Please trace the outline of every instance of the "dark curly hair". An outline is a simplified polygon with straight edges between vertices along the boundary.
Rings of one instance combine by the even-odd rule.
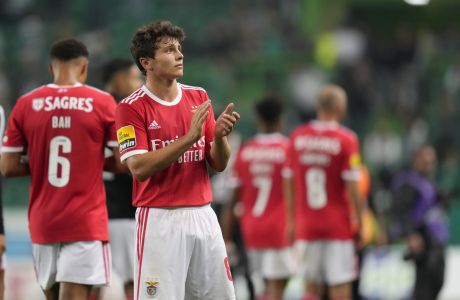
[[[174,25],[169,21],[161,21],[153,23],[144,26],[138,29],[135,33],[132,39],[131,46],[130,50],[134,61],[140,70],[145,76],[146,72],[140,62],[140,58],[145,57],[155,58],[155,53],[158,48],[158,43],[161,38],[166,37],[172,38],[177,40],[181,43],[185,38],[185,34],[182,28]]]
[[[88,57],[89,55],[87,48],[83,43],[75,39],[72,38],[60,40],[52,44],[50,51],[50,57],[53,59],[57,59],[63,61],[68,61],[76,58],[83,57]]]
[[[129,59],[119,58],[114,58],[106,63],[103,67],[102,70],[102,82],[104,85],[111,81],[112,79],[115,75],[116,74],[120,72],[127,71],[134,65],[133,61]]]
[[[266,95],[255,104],[254,108],[258,117],[266,124],[272,124],[278,121],[283,113],[284,107],[282,101],[278,96],[274,95]]]

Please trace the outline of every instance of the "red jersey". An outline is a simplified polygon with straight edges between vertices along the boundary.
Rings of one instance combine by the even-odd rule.
[[[122,162],[131,156],[161,149],[188,133],[193,114],[197,107],[209,98],[205,90],[201,88],[183,85],[178,83],[178,96],[171,102],[165,101],[156,96],[144,86],[139,89],[130,96],[120,102],[116,114],[116,123],[119,147]],[[139,207],[165,207],[188,206],[199,206],[212,202],[212,197],[210,183],[206,163],[214,137],[215,120],[211,107],[210,112],[204,124],[201,138],[175,162],[168,167],[156,173],[146,180],[141,182],[134,179],[133,184],[133,205]]]
[[[238,153],[235,164],[234,176],[240,189],[240,201],[243,207],[243,213],[241,219],[241,227],[246,246],[253,249],[276,248],[280,248],[288,245],[285,236],[286,214],[284,197],[283,193],[281,172],[285,161],[289,143],[289,139],[278,133],[273,134],[260,134],[245,144]]]
[[[32,242],[41,244],[48,243],[94,240],[108,240],[108,222],[102,173],[104,162],[104,149],[106,145],[112,147],[117,146],[114,123],[116,103],[111,95],[89,86],[79,84],[72,86],[59,86],[51,84],[36,89],[18,99],[9,119],[3,145],[2,152],[20,152],[28,155],[31,177],[29,212],[29,224]]]
[[[298,239],[308,240],[335,239],[352,239],[351,220],[348,198],[345,184],[345,180],[359,180],[360,157],[357,137],[353,132],[335,122],[327,122],[313,121],[294,130],[290,138],[290,147],[288,159],[288,166],[293,172],[296,215],[296,234]]]

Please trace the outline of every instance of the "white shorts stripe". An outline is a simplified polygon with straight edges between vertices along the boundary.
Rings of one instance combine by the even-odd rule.
[[[102,250],[103,250],[104,267],[106,282],[109,282],[109,265],[108,251],[107,243],[104,243]]]
[[[149,208],[143,207],[140,208],[139,216],[140,216],[138,224],[139,224],[139,233],[138,237],[141,237],[137,240],[139,241],[138,246],[138,277],[137,288],[136,299],[138,300],[139,298],[139,291],[141,278],[142,264],[143,255],[144,247],[145,236],[148,217]]]

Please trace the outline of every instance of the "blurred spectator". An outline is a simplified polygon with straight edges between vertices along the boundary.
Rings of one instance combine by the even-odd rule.
[[[394,238],[403,237],[406,241],[408,249],[404,259],[414,260],[416,268],[416,278],[413,296],[415,300],[431,300],[436,299],[443,285],[445,264],[445,246],[448,239],[447,222],[443,206],[440,201],[439,194],[432,178],[436,170],[436,153],[432,145],[423,145],[415,152],[411,168],[398,173],[393,180],[393,203],[391,211],[390,236]]]
[[[369,162],[369,163],[378,168],[393,167],[400,163],[403,153],[403,147],[401,135],[395,132],[390,129],[388,124],[385,120],[376,130],[370,132],[369,134],[365,136],[363,144],[363,153]]]
[[[300,115],[302,121],[309,121],[315,117],[317,100],[321,90],[327,80],[325,74],[320,69],[311,67],[305,67],[303,68],[299,68],[293,72],[289,78],[288,84],[292,94],[297,110]]]

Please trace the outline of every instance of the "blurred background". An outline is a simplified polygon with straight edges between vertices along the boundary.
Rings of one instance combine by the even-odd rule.
[[[446,284],[441,299],[460,299],[460,290],[453,280],[460,278],[460,189],[460,135],[456,126],[460,116],[460,0],[301,0],[129,0],[72,0],[0,0],[0,102],[8,114],[20,94],[52,80],[47,70],[49,45],[57,39],[73,36],[85,42],[90,50],[90,74],[88,83],[101,88],[101,66],[112,57],[130,58],[129,45],[134,30],[143,24],[167,18],[186,30],[187,38],[184,43],[185,75],[181,82],[204,87],[210,96],[217,111],[232,100],[243,117],[237,128],[244,140],[256,132],[252,110],[253,102],[266,93],[276,93],[282,97],[289,109],[285,121],[286,135],[295,126],[314,117],[316,99],[322,84],[333,82],[342,85],[349,95],[349,113],[345,123],[359,134],[364,160],[370,170],[372,181],[371,201],[376,210],[384,211],[389,195],[389,183],[393,174],[409,163],[413,150],[424,143],[433,143],[439,156],[436,181],[448,204],[450,236]],[[3,181],[3,198],[5,209],[8,263],[7,270],[7,299],[41,299],[33,272],[26,214],[29,183],[27,179],[8,179]],[[397,291],[406,289],[414,270],[401,262],[383,272],[382,267],[369,268],[363,289],[372,290],[377,299],[398,299]],[[287,292],[294,297],[301,286],[294,280]],[[388,288],[385,295],[382,286]]]

